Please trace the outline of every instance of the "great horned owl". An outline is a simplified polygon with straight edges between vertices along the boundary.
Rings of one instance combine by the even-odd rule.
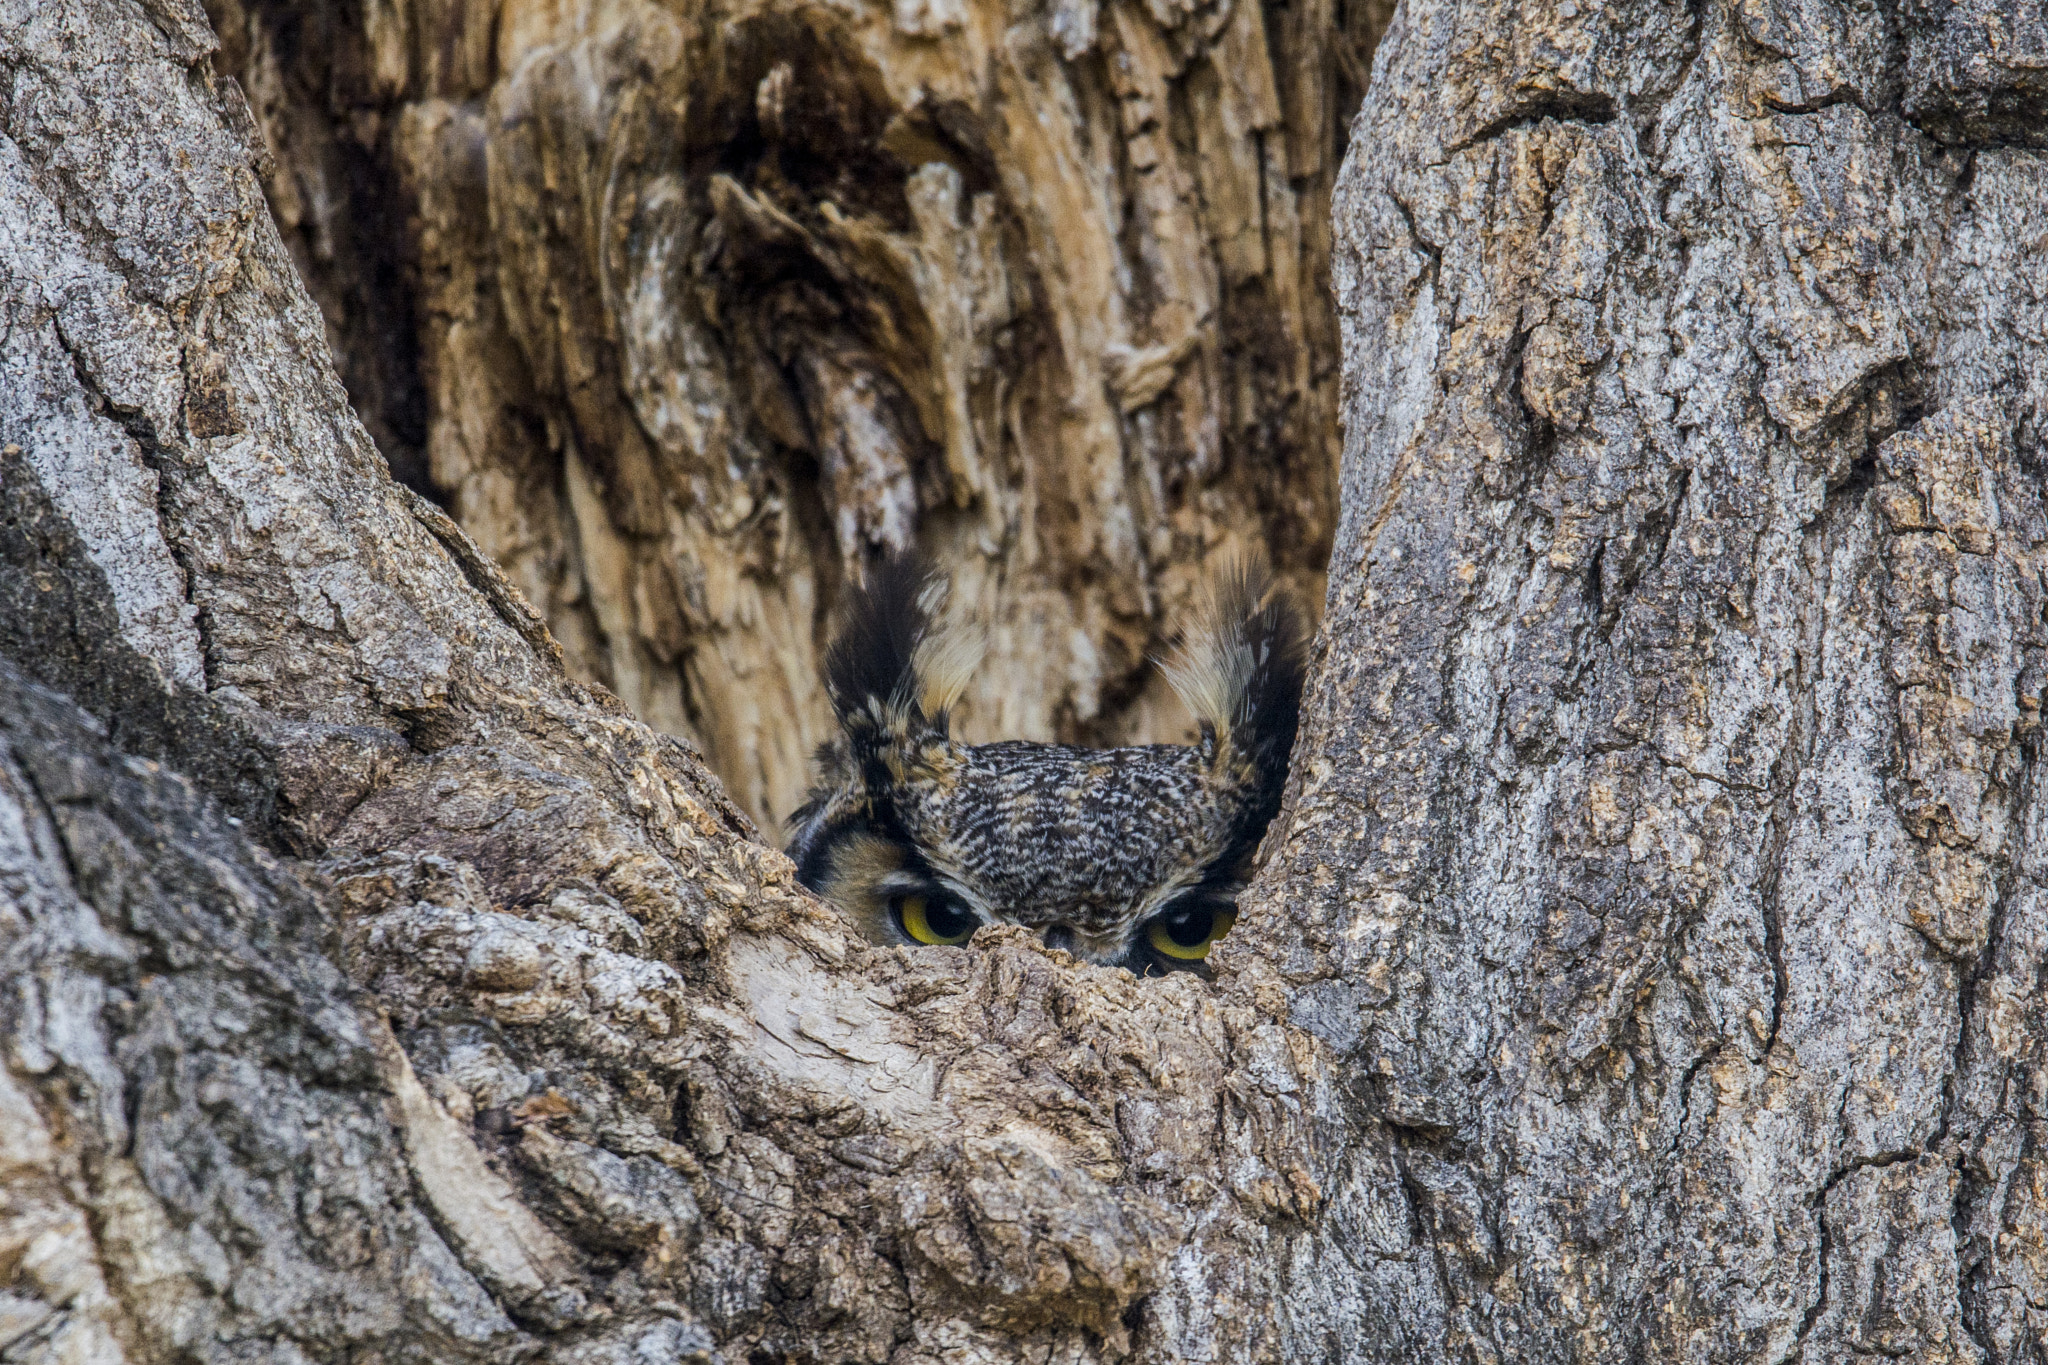
[[[818,751],[818,781],[791,820],[796,832],[788,850],[803,883],[847,911],[873,940],[887,944],[962,944],[986,922],[1022,924],[1087,961],[1124,966],[1141,975],[1202,969],[1212,943],[1230,930],[1250,859],[1278,807],[1299,712],[1305,652],[1302,619],[1260,568],[1228,573],[1166,676],[1199,722],[1198,743],[1102,749],[1019,742],[964,746],[949,737],[949,714],[980,658],[975,641],[934,628],[932,601],[942,585],[920,562],[900,556],[879,565],[854,596],[824,665],[825,682],[842,733]]]

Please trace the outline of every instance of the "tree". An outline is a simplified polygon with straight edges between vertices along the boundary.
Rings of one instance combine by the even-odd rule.
[[[1346,443],[1326,614],[1290,799],[1214,985],[1082,969],[1009,929],[952,953],[869,950],[792,880],[692,750],[573,677],[544,622],[448,512],[392,479],[332,372],[327,334],[264,205],[257,120],[208,60],[209,26],[190,4],[82,0],[0,22],[0,489],[0,1192],[0,1331],[10,1358],[1087,1360],[2043,1358],[2043,901],[2034,840],[2042,659],[2039,471],[2048,333],[2037,34],[2000,10],[1406,8],[1388,35],[1335,202]]]
[[[1640,6],[1502,16],[1417,4],[1395,22],[1336,208],[1349,429],[1328,621],[1292,822],[1259,901],[1310,926],[1298,948],[1269,955],[1356,1107],[1392,1132],[1324,1212],[1377,1234],[1318,1256],[1324,1321],[1369,1324],[1418,1301],[1419,1348],[1523,1359],[2041,1359],[2048,1349],[2042,1203],[2043,931],[2039,821],[2046,258],[2030,242],[2047,179],[2038,27],[1986,10]]]

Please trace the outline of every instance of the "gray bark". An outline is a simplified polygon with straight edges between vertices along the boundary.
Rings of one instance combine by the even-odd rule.
[[[2038,77],[2048,41],[2039,9],[1821,3],[1520,8],[1409,3],[1389,33],[1339,190],[1337,281],[1346,342],[1347,448],[1324,647],[1298,760],[1293,818],[1244,940],[1287,984],[1291,1020],[1317,1034],[1347,1094],[1345,1163],[1325,1191],[1324,1236],[1289,1278],[1299,1341],[1312,1324],[1373,1358],[2040,1361],[2048,1351],[2048,1223],[2044,1223],[2048,817],[2040,784],[2048,341],[2048,104]]]
[[[542,621],[451,519],[392,480],[334,377],[324,328],[264,207],[255,119],[210,63],[206,20],[188,2],[13,3],[0,22],[0,1359],[23,1360],[1174,1360],[2043,1359],[2048,1286],[2039,735],[2048,295],[2036,31],[1989,9],[1507,12],[1417,2],[1396,23],[1354,141],[1336,219],[1348,430],[1332,586],[1290,804],[1215,984],[1087,969],[1009,929],[950,952],[869,949],[793,882],[691,750],[570,677]]]

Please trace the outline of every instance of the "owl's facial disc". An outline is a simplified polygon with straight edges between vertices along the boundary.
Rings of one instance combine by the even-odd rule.
[[[1224,893],[1212,888],[1179,894],[1162,910],[1103,932],[1091,933],[1068,923],[1040,926],[1046,946],[1063,949],[1080,959],[1102,965],[1121,966],[1140,976],[1161,976],[1174,972],[1210,973],[1205,962],[1213,945],[1230,931],[1237,918],[1234,904]]]
[[[1234,886],[1203,885],[1166,894],[1162,906],[1150,912],[1137,908],[1105,925],[1091,925],[983,902],[971,891],[908,847],[859,824],[846,824],[830,832],[818,856],[820,893],[850,912],[869,939],[880,944],[905,947],[965,945],[985,923],[1017,923],[1040,934],[1048,946],[1062,949],[1087,962],[1124,967],[1141,977],[1188,971],[1207,975],[1208,952],[1235,924]]]
[[[933,873],[910,849],[855,822],[827,830],[805,863],[820,894],[849,912],[869,939],[878,943],[903,946],[956,946],[965,943],[987,918],[960,889]]]

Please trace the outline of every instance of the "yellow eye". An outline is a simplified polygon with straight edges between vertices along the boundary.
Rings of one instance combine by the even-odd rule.
[[[1186,961],[1199,961],[1206,958],[1214,942],[1227,934],[1234,925],[1237,915],[1233,908],[1214,909],[1207,906],[1197,906],[1163,915],[1150,922],[1147,941],[1154,950],[1170,958]]]
[[[909,895],[897,899],[891,906],[904,933],[916,943],[930,945],[957,945],[967,942],[980,922],[975,916],[943,900],[931,900],[921,895]]]

